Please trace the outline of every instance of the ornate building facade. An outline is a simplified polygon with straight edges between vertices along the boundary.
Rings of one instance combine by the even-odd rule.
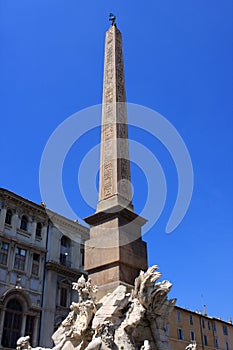
[[[16,340],[24,334],[30,335],[33,347],[39,343],[45,346],[52,346],[51,336],[58,324],[64,319],[68,312],[70,303],[78,298],[71,288],[71,284],[83,273],[84,243],[89,236],[89,230],[81,225],[46,209],[44,205],[39,205],[17,195],[5,189],[0,189],[0,311],[0,347],[7,348],[15,348]]]

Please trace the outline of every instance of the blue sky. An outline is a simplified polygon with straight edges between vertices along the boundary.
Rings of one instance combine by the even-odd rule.
[[[0,185],[38,203],[41,201],[39,183],[39,170],[41,155],[48,139],[57,126],[74,113],[90,106],[101,103],[103,70],[104,35],[109,26],[108,19],[109,12],[116,13],[118,26],[123,35],[127,97],[127,101],[148,107],[159,112],[173,124],[184,140],[192,159],[195,180],[192,201],[187,214],[177,229],[170,235],[165,234],[165,227],[177,195],[177,174],[171,158],[162,145],[148,134],[130,129],[130,136],[150,149],[160,161],[166,176],[168,192],[165,208],[157,223],[143,238],[148,242],[149,264],[159,264],[164,279],[169,279],[173,284],[171,297],[178,297],[178,305],[195,310],[202,310],[205,303],[209,315],[226,319],[233,316],[233,260],[232,256],[233,240],[232,209],[233,186],[232,181],[233,169],[232,162],[233,68],[232,21],[233,5],[230,0],[219,1],[215,0],[172,0],[124,1],[32,0],[0,0],[1,70],[1,121],[0,154],[1,164]],[[77,187],[77,169],[86,152],[99,142],[99,130],[95,130],[78,141],[72,148],[64,164],[63,174],[65,194],[80,218],[89,215],[94,211],[83,200]],[[145,199],[146,181],[140,169],[132,165],[132,177],[135,193],[134,200],[135,210],[139,213]]]

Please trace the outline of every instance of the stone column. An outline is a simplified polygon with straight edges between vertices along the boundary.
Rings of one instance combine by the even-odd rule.
[[[19,216],[18,212],[15,211],[13,214],[12,219],[12,229],[15,233],[19,227],[18,228],[19,224]]]
[[[0,316],[0,345],[1,343],[2,338],[3,330],[5,315],[5,309],[1,309]]]
[[[47,270],[46,273],[44,292],[44,299],[42,317],[41,323],[40,340],[40,346],[47,347],[52,347],[53,342],[52,341],[51,337],[54,331],[54,321],[56,309],[56,298],[57,288],[55,287],[57,284],[57,273],[51,270]]]
[[[33,216],[31,226],[31,230],[32,240],[34,241],[35,240],[36,232],[37,222],[36,222],[34,217]]]
[[[7,209],[4,207],[1,208],[0,217],[0,231],[4,232],[2,231],[4,231],[5,221]]]
[[[32,218],[28,216],[28,220],[27,233],[31,235],[30,239],[31,238],[32,240],[32,230],[33,226],[32,228],[34,222],[33,218]]]
[[[44,248],[46,244],[47,234],[47,225],[44,225],[42,228],[42,232],[41,235],[43,236],[41,236]]]
[[[26,279],[26,286],[25,284],[26,289],[29,289],[30,287],[30,282],[31,272],[32,264],[33,254],[31,248],[30,248],[28,249],[27,250],[27,254],[25,263]]]
[[[45,272],[45,261],[46,255],[47,254],[43,253],[40,255],[40,259],[39,274],[39,291],[40,291],[44,292],[42,290],[43,284],[43,280]]]
[[[14,266],[14,257],[15,247],[16,243],[15,242],[11,242],[9,247],[8,266],[8,272],[12,271],[12,270]]]
[[[26,321],[27,316],[23,313],[22,316],[21,332],[21,336],[24,336],[25,335]]]
[[[31,344],[34,348],[35,347],[37,346],[37,342],[39,329],[39,316],[36,316],[34,320],[34,323],[33,336],[31,340]]]

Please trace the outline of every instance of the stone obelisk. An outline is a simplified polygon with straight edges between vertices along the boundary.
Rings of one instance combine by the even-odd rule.
[[[104,77],[102,112],[100,170],[99,191],[99,199],[96,212],[85,220],[90,226],[90,240],[86,242],[85,253],[85,269],[88,273],[94,284],[98,285],[103,293],[110,291],[120,284],[133,285],[135,277],[137,277],[141,270],[147,270],[147,253],[146,244],[141,238],[141,227],[145,224],[146,220],[135,213],[132,204],[132,193],[130,179],[130,166],[128,140],[128,134],[124,72],[124,68],[122,46],[122,36],[114,21],[106,33],[105,48]]]

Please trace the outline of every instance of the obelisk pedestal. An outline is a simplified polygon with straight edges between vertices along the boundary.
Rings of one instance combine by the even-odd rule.
[[[147,270],[147,254],[146,243],[141,238],[141,228],[146,221],[141,217],[126,209],[122,209],[121,211],[113,213],[98,212],[84,220],[91,225],[90,232],[90,240],[86,242],[85,251],[85,269],[88,273],[94,284],[98,285],[103,294],[113,290],[120,284],[132,286],[136,277],[140,274],[140,270]]]

